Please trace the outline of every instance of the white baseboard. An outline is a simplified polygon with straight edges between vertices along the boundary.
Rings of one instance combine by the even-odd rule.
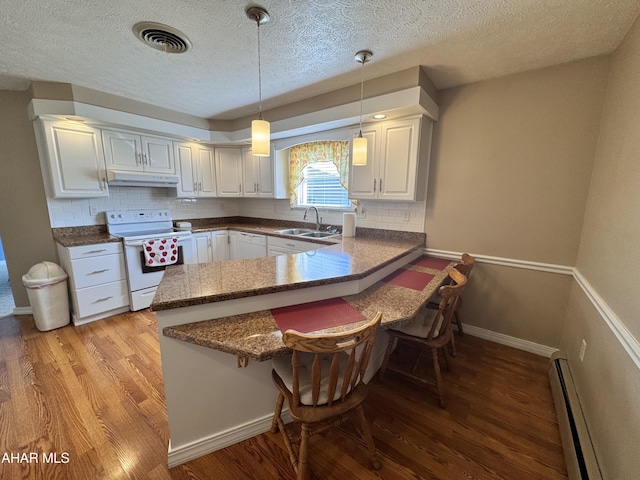
[[[249,423],[227,430],[227,431],[203,438],[197,441],[174,448],[171,441],[169,442],[168,459],[168,467],[171,468],[197,458],[245,440],[268,431],[271,428],[273,413]],[[291,422],[289,411],[286,407],[282,412],[282,417],[285,423]]]
[[[14,308],[12,315],[16,316],[17,315],[32,315],[33,313],[32,307],[28,306],[30,307],[18,307]]]
[[[547,346],[499,333],[484,329],[465,323],[464,326],[464,333],[473,336],[518,349],[546,357],[550,358],[553,353],[559,349]]]

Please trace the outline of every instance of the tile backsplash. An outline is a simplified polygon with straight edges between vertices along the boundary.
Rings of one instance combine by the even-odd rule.
[[[285,220],[302,221],[304,210],[298,208],[292,209],[288,200],[244,198],[177,199],[170,189],[143,187],[110,187],[110,198],[76,199],[47,199],[51,226],[55,228],[62,227],[98,225],[107,223],[102,212],[110,210],[143,209],[170,209],[174,219],[212,218],[230,216],[241,216]],[[361,214],[357,217],[357,224],[362,227],[415,232],[424,232],[425,202],[404,202],[360,201],[359,208]],[[343,221],[343,212],[320,210],[323,224],[341,226]]]

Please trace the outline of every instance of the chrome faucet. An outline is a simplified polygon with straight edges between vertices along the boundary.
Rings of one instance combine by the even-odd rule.
[[[318,232],[321,228],[321,217],[319,216],[319,212],[316,206],[310,206],[306,208],[303,218],[303,221],[307,219],[308,212],[310,209],[314,209],[316,214],[316,229]]]

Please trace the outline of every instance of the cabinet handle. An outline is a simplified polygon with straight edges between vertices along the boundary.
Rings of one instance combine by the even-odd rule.
[[[100,270],[96,270],[87,274],[88,275],[100,274],[106,272],[110,270],[108,269],[104,269]]]
[[[258,183],[256,183],[256,191],[259,192],[260,190],[260,184]]]
[[[107,189],[107,185],[106,178],[104,177],[102,177],[102,189],[105,190]]]
[[[241,194],[242,190],[242,185],[243,184],[239,183],[239,191]]]
[[[297,245],[289,243],[285,243],[285,245],[290,247],[294,247]]]
[[[101,298],[96,300],[92,303],[95,303],[93,304],[103,302],[113,298],[113,296],[109,296],[107,297]]]
[[[137,154],[136,152],[136,165],[138,165],[142,163],[142,159],[141,158],[142,154],[138,152]]]
[[[148,160],[147,155],[146,153],[143,153],[143,164],[148,164]]]
[[[202,186],[201,182],[198,182],[198,190],[201,191],[202,191]]]
[[[376,190],[376,179],[374,179],[373,186],[373,191],[375,194]]]
[[[193,186],[194,191],[197,191],[198,189],[198,184],[199,183],[195,182],[194,181]]]
[[[94,254],[106,251],[106,249],[99,249],[97,250],[93,250],[86,252],[84,252],[84,255],[87,255]]]
[[[382,178],[380,178],[379,181],[379,190],[381,193],[383,189],[382,186],[383,185]]]

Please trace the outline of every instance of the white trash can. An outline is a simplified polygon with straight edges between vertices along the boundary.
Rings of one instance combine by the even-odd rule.
[[[47,331],[67,325],[70,321],[69,302],[67,284],[68,275],[60,266],[52,262],[46,261],[32,266],[22,278],[31,305],[36,326],[41,331]]]

